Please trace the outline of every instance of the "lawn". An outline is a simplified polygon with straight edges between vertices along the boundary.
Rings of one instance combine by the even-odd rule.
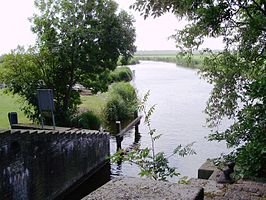
[[[95,95],[81,96],[81,98],[82,104],[79,106],[81,110],[89,110],[94,112],[99,115],[105,104],[107,99],[107,93],[102,93],[100,94]]]
[[[3,93],[3,90],[0,90],[0,129],[3,128],[9,128],[8,113],[9,112],[16,112],[18,113],[18,117],[19,123],[30,123],[30,120],[26,118],[22,111],[20,110],[21,102],[19,102],[19,97],[17,96],[8,95]],[[101,111],[105,104],[107,97],[107,93],[102,93],[104,94],[91,95],[85,96],[81,96],[81,99],[82,103],[80,106],[81,110],[89,110],[94,112],[99,115]]]
[[[18,117],[19,123],[30,123],[30,120],[28,120],[20,109],[19,109],[22,104],[19,101],[19,97],[17,96],[7,95],[3,93],[3,90],[0,90],[0,128],[9,128],[8,113],[11,112],[16,112],[18,113]]]

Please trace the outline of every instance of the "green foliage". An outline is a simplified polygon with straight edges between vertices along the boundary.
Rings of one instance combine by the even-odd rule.
[[[186,55],[177,54],[179,55],[137,55],[134,57],[140,60],[159,61],[162,62],[176,63],[176,64],[184,67],[193,68],[201,68],[203,64],[204,57],[200,55],[185,56]]]
[[[151,123],[151,116],[155,110],[155,106],[153,106],[147,110],[146,105],[147,99],[148,101],[149,91],[144,97],[140,105],[140,109],[144,114],[144,122],[147,126],[149,131],[148,133],[150,137],[151,141],[151,148],[147,147],[143,149],[137,148],[129,152],[124,153],[124,150],[119,151],[114,154],[111,158],[112,162],[122,161],[127,161],[132,164],[136,164],[140,169],[139,175],[156,180],[167,181],[167,178],[180,175],[176,170],[176,168],[169,165],[168,159],[175,155],[183,156],[196,154],[192,148],[193,143],[183,147],[180,145],[175,149],[172,154],[167,156],[164,152],[160,152],[156,153],[155,145],[155,141],[161,137],[161,134],[157,134],[156,129],[152,128]]]
[[[128,82],[132,80],[133,76],[131,69],[128,67],[122,66],[124,67],[119,67],[114,70],[114,71],[110,73],[110,75],[112,82],[119,82],[123,81]]]
[[[40,88],[42,83],[42,72],[35,63],[37,56],[34,48],[30,48],[27,52],[24,48],[19,46],[16,50],[14,50],[9,54],[3,55],[3,61],[1,65],[2,70],[0,72],[0,82],[5,82],[9,87],[5,90],[15,94],[17,94],[28,102],[21,106],[22,111],[24,111],[25,115],[30,119],[34,121],[38,118],[37,98],[37,88]]]
[[[109,94],[106,105],[103,111],[103,115],[106,122],[106,123],[110,124],[115,122],[116,121],[120,121],[124,122],[126,120],[133,118],[134,114],[134,113],[137,109],[138,101],[136,92],[133,86],[132,86],[128,83],[123,82],[120,82],[112,84],[109,90]]]
[[[134,57],[136,56],[132,57],[126,62],[128,63],[123,62],[123,57],[119,57],[121,58],[119,59],[117,65],[118,63],[118,66],[128,65],[132,65],[139,64],[139,60],[136,58]]]
[[[99,117],[91,111],[87,111],[87,112],[82,113],[76,117],[72,120],[72,126],[79,128],[89,129],[94,130],[99,130],[101,125],[101,121]]]
[[[117,4],[111,0],[96,1],[70,0],[57,0],[53,1],[39,0],[35,0],[35,4],[38,10],[38,14],[35,14],[31,20],[33,23],[32,30],[37,36],[37,43],[35,47],[28,50],[27,51],[20,47],[16,50],[4,56],[4,62],[0,65],[3,65],[4,69],[0,79],[10,85],[9,89],[13,94],[18,94],[26,99],[31,109],[24,107],[24,110],[27,116],[34,120],[38,119],[38,114],[36,92],[36,88],[49,88],[54,91],[55,111],[57,125],[62,126],[68,126],[70,123],[70,119],[75,113],[80,102],[80,94],[72,88],[77,83],[81,84],[95,92],[107,90],[110,83],[108,78],[110,71],[114,70],[120,56],[129,57],[134,53],[135,29],[133,26],[133,19],[124,11],[118,12]]]
[[[205,37],[222,37],[225,44],[224,50],[219,53],[214,53],[208,51],[211,56],[205,59],[204,63],[204,67],[201,71],[202,76],[214,85],[212,92],[207,105],[206,112],[209,116],[207,120],[210,126],[217,126],[225,116],[231,119],[235,122],[226,130],[221,132],[218,131],[210,135],[210,140],[225,140],[229,147],[234,147],[233,155],[241,176],[265,176],[266,160],[265,150],[266,142],[265,140],[266,130],[266,67],[265,37],[266,33],[266,8],[265,1],[255,1],[251,0],[239,1],[234,0],[224,1],[190,1],[185,0],[177,1],[172,0],[154,1],[145,1],[137,0],[132,7],[137,10],[141,11],[145,17],[152,15],[156,17],[161,15],[166,12],[173,12],[180,18],[186,18],[190,23],[183,29],[178,31],[174,38],[176,39],[178,47],[182,50],[186,50],[190,53],[197,49],[204,41]]]
[[[121,96],[117,95],[110,97],[107,102],[103,112],[104,112],[104,116],[106,123],[113,123],[118,120],[120,121],[124,121],[130,117],[129,115],[129,111],[128,111],[126,103],[123,100]]]
[[[265,168],[266,162],[265,164],[266,148],[266,142],[265,135],[263,138],[253,139],[239,148],[237,151],[237,154],[236,161],[240,167],[238,171],[238,173],[241,177],[246,176],[250,176],[263,177],[265,178],[266,169]]]
[[[132,58],[131,58],[128,64],[129,65],[135,65],[141,63],[138,61],[140,60],[134,57]]]

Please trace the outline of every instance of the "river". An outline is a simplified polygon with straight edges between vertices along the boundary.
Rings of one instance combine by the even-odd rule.
[[[150,94],[148,104],[150,106],[156,103],[156,108],[152,118],[152,126],[163,136],[155,143],[156,152],[163,151],[169,156],[178,144],[185,145],[194,142],[193,148],[197,154],[192,156],[180,157],[175,156],[170,158],[170,165],[176,167],[182,176],[197,177],[197,169],[209,158],[213,158],[217,157],[222,153],[227,153],[228,151],[224,142],[209,142],[206,138],[211,131],[206,125],[204,109],[213,85],[208,84],[205,80],[199,78],[197,70],[193,69],[184,68],[171,63],[145,61],[141,61],[140,63],[130,68],[135,71],[135,77],[132,83],[136,88],[140,98],[150,90]],[[112,165],[112,173],[116,175],[133,176],[138,178],[138,167],[124,163],[121,165]],[[141,120],[140,129],[141,137],[140,142],[142,147],[150,146],[150,139],[147,133],[147,128]],[[134,133],[128,133],[122,143],[122,149],[133,143],[134,137]],[[115,152],[116,148],[115,138],[111,138],[111,152]]]
[[[137,90],[140,98],[150,90],[148,106],[156,104],[156,108],[153,114],[151,123],[154,129],[155,127],[158,133],[163,134],[161,138],[157,140],[155,146],[156,152],[163,151],[168,155],[180,144],[185,145],[194,142],[193,148],[197,154],[192,156],[180,157],[172,157],[169,159],[171,167],[176,167],[181,176],[197,177],[198,168],[209,158],[219,157],[221,153],[229,153],[224,142],[209,142],[206,138],[211,131],[210,129],[206,127],[205,120],[206,116],[203,112],[212,88],[213,87],[197,75],[197,70],[180,67],[170,63],[143,61],[139,64],[131,67],[135,72],[135,77],[132,83]],[[96,188],[99,187],[110,179],[110,170],[108,165],[71,193],[64,199],[80,199]],[[121,165],[111,164],[111,172],[112,176],[124,176],[139,177],[138,173],[139,171],[138,167],[127,163],[122,163]],[[151,144],[147,129],[142,120],[139,128],[141,136],[140,141],[141,147],[150,147]],[[134,132],[127,133],[122,142],[122,149],[130,146],[134,141]],[[111,136],[111,153],[116,152],[116,138]],[[223,129],[230,123],[225,123],[223,127],[218,128]],[[174,178],[169,181],[177,181],[179,178]]]

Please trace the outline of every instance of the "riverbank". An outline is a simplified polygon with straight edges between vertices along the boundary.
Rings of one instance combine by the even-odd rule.
[[[140,51],[135,54],[134,57],[135,60],[154,61],[161,62],[174,63],[180,66],[189,68],[198,69],[202,68],[203,67],[204,57],[205,59],[206,55],[201,55],[200,53],[196,53],[190,56],[191,57],[185,56],[180,56],[177,51]]]

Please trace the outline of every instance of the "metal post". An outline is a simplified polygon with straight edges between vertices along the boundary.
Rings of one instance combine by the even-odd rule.
[[[40,115],[41,120],[41,124],[42,130],[44,127],[44,123],[43,118],[41,113]]]
[[[52,118],[53,126],[53,130],[55,130],[55,119],[53,111],[52,114]]]

